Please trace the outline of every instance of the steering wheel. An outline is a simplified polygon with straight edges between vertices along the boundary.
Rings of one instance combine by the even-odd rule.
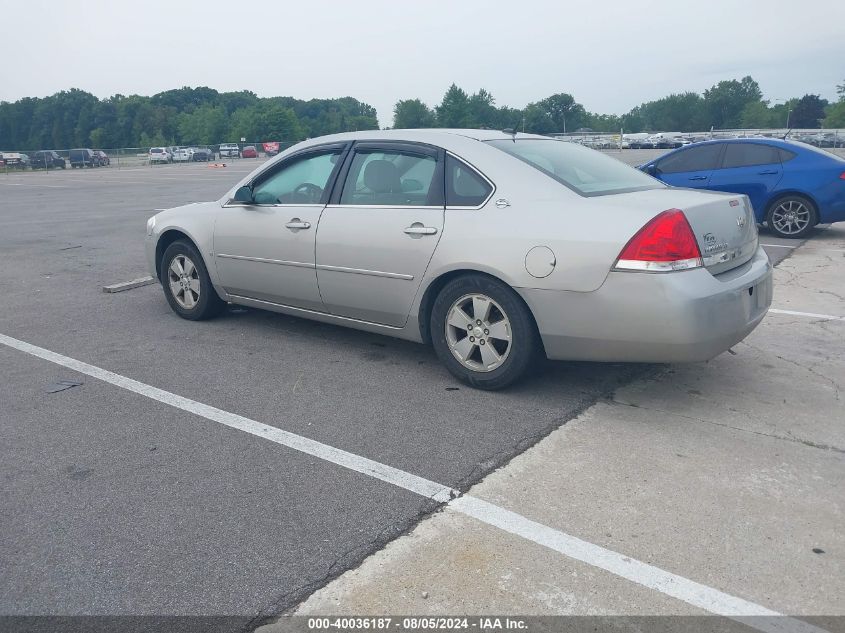
[[[296,187],[293,193],[296,194],[300,194],[306,197],[310,202],[315,203],[319,202],[323,192],[322,188],[312,183],[306,182]]]

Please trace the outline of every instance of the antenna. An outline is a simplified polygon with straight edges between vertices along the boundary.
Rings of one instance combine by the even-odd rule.
[[[782,138],[782,140],[786,140],[787,138],[790,134],[792,130],[792,128],[789,128]]]
[[[512,135],[515,140],[516,133],[517,135],[516,127],[512,128],[506,128],[502,130],[503,133]]]

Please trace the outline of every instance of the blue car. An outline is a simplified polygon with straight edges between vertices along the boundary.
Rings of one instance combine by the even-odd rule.
[[[748,195],[759,223],[765,222],[774,234],[787,238],[804,238],[816,224],[845,221],[845,158],[803,143],[774,139],[731,139],[700,142],[668,153],[638,168],[672,186],[720,191]]]

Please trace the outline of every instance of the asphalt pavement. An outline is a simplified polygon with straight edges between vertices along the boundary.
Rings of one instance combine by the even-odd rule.
[[[232,309],[219,319],[197,323],[180,320],[169,308],[158,284],[106,295],[103,286],[144,276],[143,227],[154,209],[216,198],[257,165],[255,161],[234,161],[223,170],[196,165],[18,174],[0,177],[0,294],[0,333],[186,398],[321,442],[462,491],[621,387],[661,371],[658,366],[547,362],[533,378],[503,393],[476,392],[455,382],[428,347],[258,310]],[[437,506],[435,502],[389,484],[244,433],[1,345],[2,381],[0,385],[0,474],[4,483],[0,511],[0,614],[103,614],[234,615],[253,621],[281,613],[414,526]],[[799,244],[779,244],[762,234],[768,254],[779,261]]]
[[[505,393],[478,392],[455,382],[428,347],[271,313],[238,309],[207,323],[186,322],[173,314],[157,284],[115,294],[102,293],[102,286],[145,275],[142,230],[153,209],[218,197],[255,164],[243,162],[218,170],[195,166],[21,174],[0,179],[0,253],[1,333],[201,402],[285,429],[462,490],[649,367],[550,363],[533,379]],[[61,379],[81,379],[75,372],[0,347],[5,379],[0,385],[3,491],[0,614],[138,613],[260,615],[279,613],[413,525],[436,504],[385,484],[259,440],[83,376],[82,385],[54,393],[50,388]]]

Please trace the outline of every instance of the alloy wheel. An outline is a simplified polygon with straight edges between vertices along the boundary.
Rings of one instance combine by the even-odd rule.
[[[799,233],[805,229],[811,221],[812,214],[807,205],[798,200],[791,199],[783,202],[776,206],[772,212],[771,219],[774,228],[780,233],[789,235],[793,235]]]
[[[179,306],[187,310],[194,309],[200,297],[201,287],[198,270],[189,257],[179,254],[172,259],[168,270],[169,287],[173,297]]]
[[[512,337],[510,320],[502,307],[488,296],[476,293],[462,296],[453,303],[447,314],[445,327],[446,341],[453,356],[465,367],[476,372],[490,372],[501,366],[506,360],[511,350]]]

